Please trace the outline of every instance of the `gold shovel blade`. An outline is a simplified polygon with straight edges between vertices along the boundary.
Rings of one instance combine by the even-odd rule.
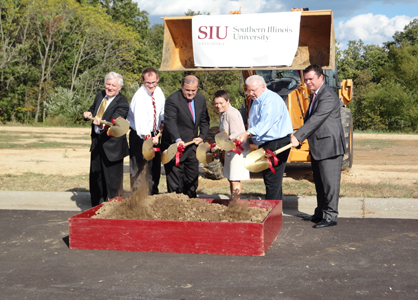
[[[196,156],[199,161],[200,162],[205,165],[206,165],[212,162],[213,160],[213,154],[209,152],[211,151],[210,145],[207,141],[206,143],[202,143],[197,147],[196,152]]]
[[[154,144],[153,143],[152,138],[148,138],[150,139],[145,140],[143,144],[142,151],[144,158],[148,161],[154,158],[155,156]]]
[[[236,146],[235,144],[230,138],[225,131],[224,131],[215,135],[215,139],[216,145],[220,147],[222,150],[226,151],[230,151],[236,148]]]
[[[263,148],[261,148],[252,152],[246,156],[244,167],[247,169],[251,172],[256,173],[260,172],[269,168],[270,165],[268,160],[265,155],[265,152]]]
[[[112,125],[112,126],[109,127],[107,133],[112,136],[115,137],[120,137],[124,135],[128,132],[129,128],[129,122],[126,120],[120,117],[118,117]]]
[[[165,164],[171,161],[175,156],[177,152],[177,144],[175,143],[171,145],[170,144],[169,148],[164,151],[163,152],[161,155],[161,163],[164,164]]]

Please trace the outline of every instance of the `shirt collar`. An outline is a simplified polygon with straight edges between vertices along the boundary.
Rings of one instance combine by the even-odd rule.
[[[154,92],[153,92],[149,92],[146,88],[145,85],[142,85],[142,86],[144,90],[147,94],[150,98],[151,97],[153,93],[155,93],[155,91],[154,89]]]
[[[319,91],[322,87],[324,85],[324,81],[321,85],[314,93],[317,95]]]
[[[109,100],[107,101],[112,101],[113,99],[119,95],[119,93],[117,94],[116,95],[112,97],[108,97],[106,94],[105,98],[106,98]]]

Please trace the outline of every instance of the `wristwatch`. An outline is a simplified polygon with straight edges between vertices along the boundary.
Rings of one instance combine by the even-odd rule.
[[[248,131],[246,132],[248,137],[251,137],[251,133]]]

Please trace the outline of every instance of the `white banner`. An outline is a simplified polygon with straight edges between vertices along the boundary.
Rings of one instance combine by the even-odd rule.
[[[241,67],[274,66],[290,66],[298,49],[300,26],[301,12],[285,12],[283,13],[274,13],[214,16],[208,15],[203,15],[193,16],[192,21],[192,33],[194,57],[195,66],[204,67]]]

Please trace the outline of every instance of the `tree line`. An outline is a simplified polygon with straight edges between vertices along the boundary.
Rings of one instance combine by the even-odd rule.
[[[83,124],[82,112],[89,108],[97,91],[103,88],[105,74],[113,70],[123,75],[124,85],[122,92],[129,102],[141,83],[141,71],[147,67],[159,68],[162,58],[164,28],[163,24],[150,24],[147,12],[139,8],[137,3],[132,0],[0,0],[0,31],[1,37],[0,60],[0,123],[15,122],[27,124],[39,122],[49,125],[70,125]],[[414,20],[382,47],[374,45],[364,45],[362,41],[350,41],[346,50],[337,50],[337,62],[340,79],[353,78],[355,99],[349,105],[353,112],[354,128],[364,130],[417,131],[418,98],[415,85],[418,74],[417,52],[418,48],[418,21]],[[237,71],[209,72],[162,72],[159,85],[167,96],[179,89],[181,78],[192,73],[200,79],[199,91],[209,100],[218,89],[226,89],[230,94],[232,102],[238,108],[243,100],[238,91],[241,73]],[[218,114],[212,105],[208,105],[211,118],[216,119]],[[201,13],[188,10],[184,15],[193,15]]]

